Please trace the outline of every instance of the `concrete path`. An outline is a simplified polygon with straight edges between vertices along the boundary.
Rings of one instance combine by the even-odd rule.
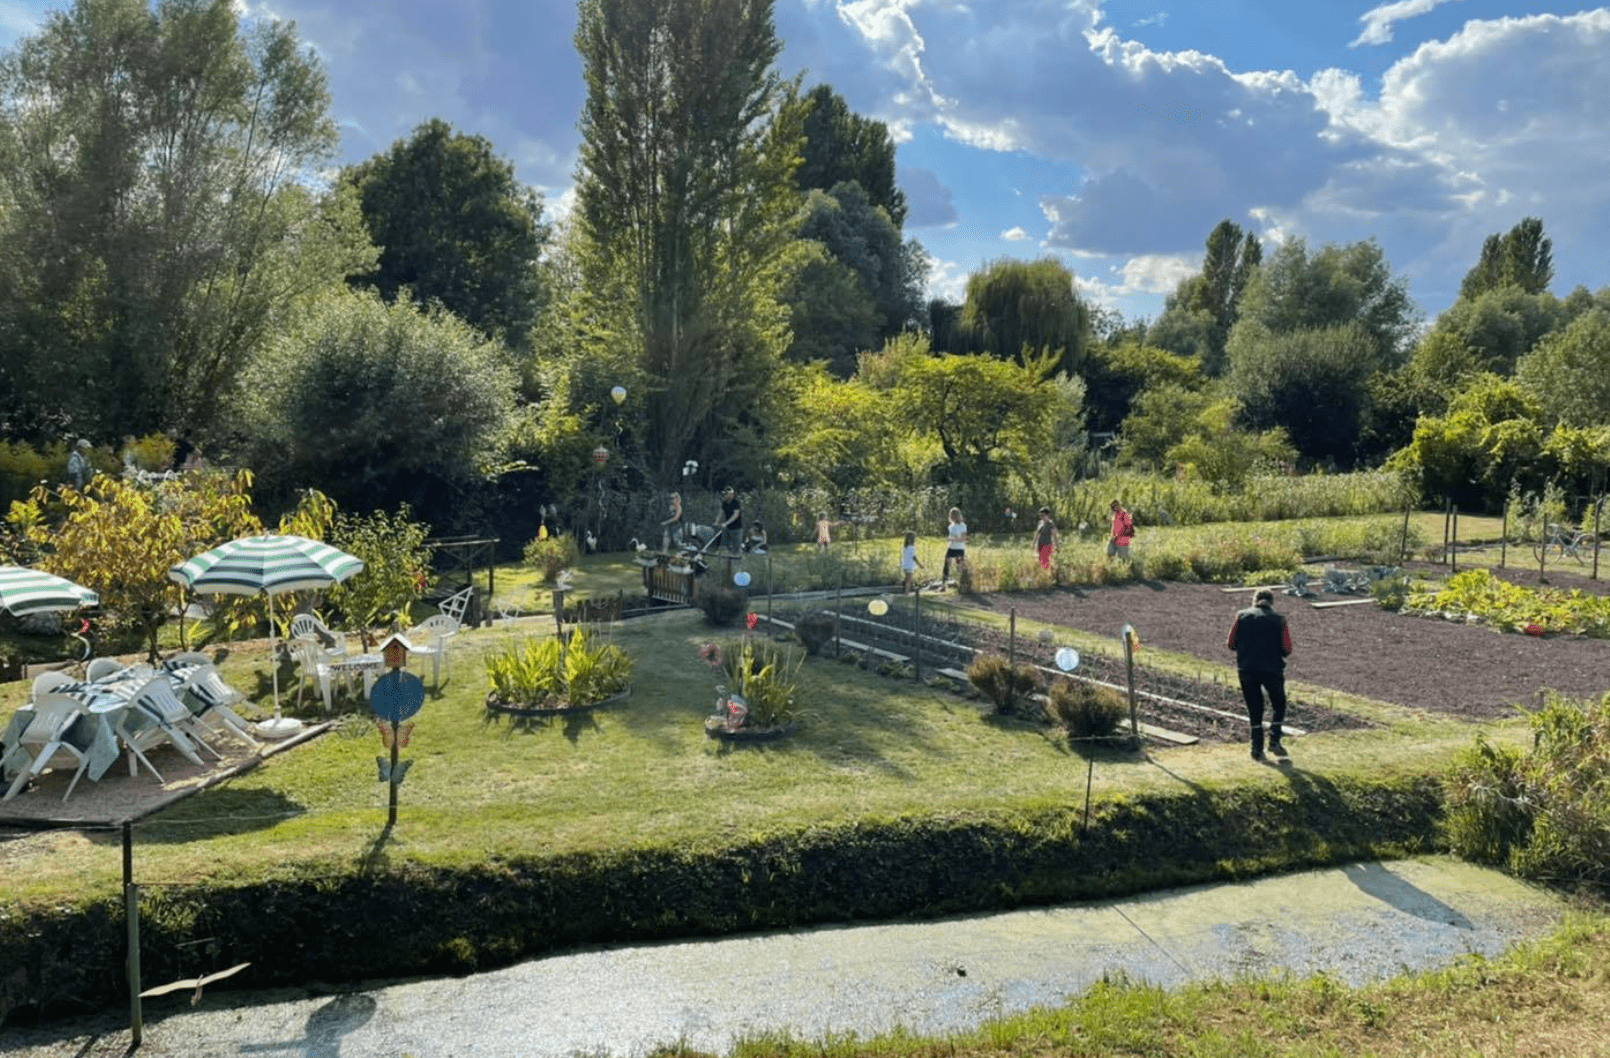
[[[845,927],[574,953],[465,978],[248,993],[209,992],[195,1008],[180,996],[148,1001],[142,1056],[286,1055],[325,1058],[634,1056],[679,1040],[701,1050],[726,1053],[738,1037],[770,1032],[811,1039],[850,1032],[864,1037],[902,1026],[927,1035],[963,1029],[1037,1005],[1056,1004],[1111,973],[1165,985],[1244,974],[1329,972],[1352,984],[1445,964],[1470,951],[1490,956],[1557,923],[1564,906],[1554,896],[1499,874],[1447,859],[1432,858],[1322,870],[1248,883],[1178,890],[1103,903],[916,923]],[[125,1011],[46,1029],[0,1031],[0,1053],[19,1058],[80,1058],[125,1054],[130,1040]]]

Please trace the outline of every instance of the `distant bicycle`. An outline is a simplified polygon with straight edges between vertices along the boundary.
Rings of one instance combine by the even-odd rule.
[[[1534,555],[1541,561],[1552,560],[1556,561],[1569,557],[1583,565],[1592,553],[1594,542],[1594,534],[1558,524],[1550,523],[1542,540],[1533,544]]]

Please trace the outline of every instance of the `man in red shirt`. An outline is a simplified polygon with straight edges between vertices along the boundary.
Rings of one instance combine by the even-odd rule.
[[[1116,556],[1128,561],[1130,545],[1134,536],[1133,520],[1129,512],[1115,499],[1110,503],[1111,521],[1111,532],[1106,554],[1110,558]]]
[[[1284,682],[1285,659],[1292,651],[1292,641],[1285,617],[1273,611],[1273,591],[1261,587],[1255,593],[1253,606],[1237,613],[1229,633],[1227,647],[1237,654],[1238,675],[1251,726],[1251,757],[1259,761],[1264,760],[1264,692],[1267,691],[1273,717],[1269,733],[1269,750],[1278,756],[1287,755],[1282,743],[1282,727],[1286,709]]]

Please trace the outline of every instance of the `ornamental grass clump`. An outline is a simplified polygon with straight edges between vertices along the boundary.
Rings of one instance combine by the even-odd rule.
[[[1071,740],[1108,738],[1116,732],[1127,710],[1127,702],[1123,695],[1114,689],[1085,681],[1063,678],[1057,680],[1049,690],[1047,711],[1052,720],[1066,728]]]
[[[723,712],[720,719],[729,729],[778,727],[793,721],[799,674],[804,654],[783,644],[750,638],[724,645],[705,643],[697,650],[697,656],[717,672],[721,682],[717,689]]]
[[[631,659],[620,647],[589,634],[583,627],[569,632],[567,641],[557,637],[533,638],[488,651],[485,656],[486,669],[492,688],[492,695],[499,703],[548,708],[568,708],[593,705],[630,688]]]
[[[976,657],[967,669],[967,676],[970,683],[1001,712],[1009,712],[1016,706],[1029,702],[1038,687],[1038,676],[1032,667],[1025,665],[1014,666],[1005,658],[998,655],[981,654]]]

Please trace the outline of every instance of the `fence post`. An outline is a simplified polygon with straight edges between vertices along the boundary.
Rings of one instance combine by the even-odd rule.
[[[1457,572],[1458,520],[1459,514],[1457,505],[1451,505],[1451,543],[1448,551],[1450,572]]]
[[[140,952],[139,899],[138,887],[133,880],[133,851],[132,824],[126,820],[122,825],[122,847],[124,898],[128,949],[126,969],[130,998],[130,1022],[132,1047],[139,1047],[143,1038],[143,1018]]]
[[[1506,501],[1504,508],[1503,520],[1501,532],[1501,547],[1499,569],[1506,569],[1507,546],[1509,503]]]
[[[834,649],[835,657],[839,657],[843,653],[840,638],[840,633],[842,606],[843,571],[840,567],[835,594],[834,623]]]
[[[1015,709],[1015,692],[1017,673],[1015,658],[1015,642],[1016,638],[1015,625],[1015,606],[1009,610],[1009,670],[1008,693],[1008,711]]]
[[[1406,505],[1403,526],[1400,541],[1400,553],[1398,562],[1399,566],[1403,563],[1406,557],[1407,545],[1407,537],[1412,509],[1412,505]]]
[[[1125,624],[1121,634],[1123,639],[1126,669],[1127,692],[1131,721],[1132,737],[1138,741],[1138,714],[1134,671],[1133,648],[1134,631],[1131,625]]]
[[[1600,498],[1594,505],[1593,542],[1593,561],[1590,575],[1591,579],[1598,579],[1600,548],[1601,520],[1606,497],[1601,494]]]
[[[921,628],[921,584],[916,582],[915,586],[913,632],[913,654],[914,676],[917,682],[922,682],[921,669],[922,633]]]

